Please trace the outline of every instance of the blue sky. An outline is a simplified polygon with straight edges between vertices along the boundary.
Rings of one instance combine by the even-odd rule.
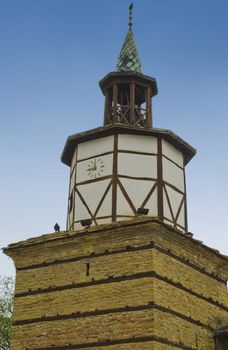
[[[98,85],[99,80],[114,69],[127,29],[129,0],[38,0],[0,0],[0,146],[1,168],[0,209],[0,246],[52,231],[56,220],[65,230],[69,169],[60,162],[60,156],[68,135],[102,125],[104,100]],[[189,229],[197,238],[228,255],[227,237],[228,187],[227,181],[228,167],[227,157],[228,143],[228,44],[228,2],[224,0],[135,0],[133,26],[144,73],[157,79],[159,94],[154,99],[153,107],[154,117],[154,126],[172,130],[198,150],[197,155],[186,168],[187,182]],[[0,275],[12,275],[14,271],[12,262],[0,252]]]

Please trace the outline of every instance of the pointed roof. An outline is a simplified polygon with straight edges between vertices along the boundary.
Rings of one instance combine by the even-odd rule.
[[[129,19],[129,29],[127,34],[123,45],[117,62],[116,70],[117,72],[124,71],[131,71],[135,72],[142,73],[142,70],[140,58],[137,49],[132,29],[132,16],[133,4],[131,4],[129,8],[130,12]]]

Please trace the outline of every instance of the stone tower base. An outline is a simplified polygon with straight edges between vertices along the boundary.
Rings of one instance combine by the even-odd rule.
[[[184,234],[152,218],[139,219],[96,227],[76,232],[69,231],[49,234],[11,245],[4,249],[5,253],[13,258],[17,270],[11,350],[64,350],[71,349],[144,350],[215,350],[215,330],[228,323],[228,296],[226,286],[228,271],[228,258],[192,238],[192,234]]]

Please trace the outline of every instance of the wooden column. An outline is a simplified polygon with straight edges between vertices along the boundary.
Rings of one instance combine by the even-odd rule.
[[[151,93],[151,89],[149,86],[146,90],[146,97],[145,95],[146,103],[146,111],[147,123],[147,127],[151,128],[152,126],[152,102]]]
[[[118,88],[117,83],[114,83],[113,88],[113,121],[111,122],[116,123],[117,123],[117,106],[118,92]]]
[[[109,93],[107,90],[105,94],[105,98],[104,113],[104,125],[106,125],[110,123],[108,116],[109,102]]]
[[[135,84],[136,83],[132,82],[130,84],[130,121],[129,121],[131,125],[134,125],[135,123]]]

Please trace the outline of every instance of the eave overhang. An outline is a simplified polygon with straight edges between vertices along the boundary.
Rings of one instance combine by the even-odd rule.
[[[112,124],[109,125],[93,129],[83,132],[69,136],[67,140],[61,157],[61,161],[66,165],[71,166],[72,159],[76,146],[81,143],[100,138],[107,136],[119,134],[130,134],[137,135],[152,136],[164,139],[181,151],[184,157],[184,161],[185,165],[191,160],[196,153],[196,150],[190,145],[171,131],[162,129],[154,128],[148,128],[131,126],[120,124]]]
[[[100,79],[99,85],[104,95],[106,91],[114,82],[119,83],[127,83],[133,81],[144,86],[150,86],[151,88],[152,96],[158,95],[158,91],[156,79],[138,72],[127,71],[123,71],[121,72],[111,72],[105,76],[101,81]]]

